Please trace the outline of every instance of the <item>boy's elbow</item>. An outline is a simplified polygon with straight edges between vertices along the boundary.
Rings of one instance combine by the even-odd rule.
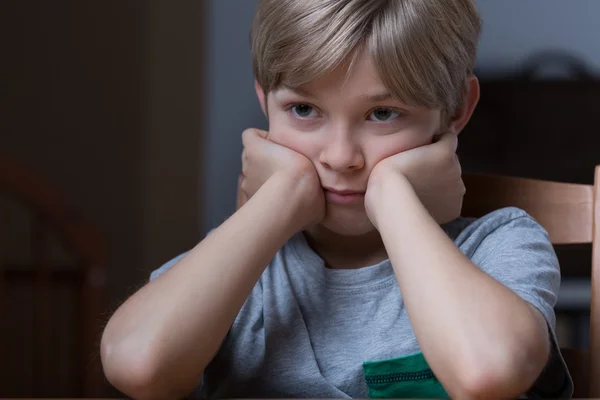
[[[145,360],[143,356],[133,357],[129,356],[126,351],[120,351],[113,343],[109,343],[103,338],[101,345],[101,357],[104,374],[111,385],[121,392],[132,398],[139,399],[152,398],[151,393],[160,394],[152,387],[155,380],[155,373],[151,364]]]
[[[514,348],[510,351],[496,353],[498,357],[473,363],[470,367],[465,368],[453,395],[457,398],[475,399],[516,398],[528,391],[533,385],[541,373],[548,360],[550,351],[549,343],[540,342],[518,348]]]
[[[183,397],[192,392],[193,388],[172,387],[168,386],[169,382],[161,373],[154,357],[150,353],[143,354],[137,353],[132,357],[133,352],[118,348],[103,338],[101,345],[101,358],[104,373],[109,383],[122,393],[134,399],[169,399]]]
[[[529,385],[522,379],[516,381],[511,377],[504,376],[504,374],[491,371],[479,371],[476,373],[472,373],[463,378],[454,389],[451,397],[465,399],[495,399],[516,398],[527,391],[533,382]]]

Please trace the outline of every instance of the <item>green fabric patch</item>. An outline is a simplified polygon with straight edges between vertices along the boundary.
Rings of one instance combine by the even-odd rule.
[[[370,398],[448,398],[448,395],[431,370],[422,353],[417,353],[409,356],[380,361],[367,362],[363,363],[363,369],[365,378],[368,388]]]

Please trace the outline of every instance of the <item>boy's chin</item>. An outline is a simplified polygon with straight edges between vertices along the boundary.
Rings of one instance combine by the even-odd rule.
[[[332,207],[328,207],[326,217],[321,223],[322,226],[332,232],[340,235],[349,236],[358,236],[368,234],[376,230],[376,229],[367,216],[364,207],[361,211],[356,210],[332,209]]]

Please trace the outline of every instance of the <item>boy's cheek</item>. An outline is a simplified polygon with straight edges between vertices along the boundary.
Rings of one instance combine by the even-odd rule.
[[[405,132],[399,132],[396,137],[389,136],[390,140],[384,141],[373,147],[370,151],[371,158],[375,161],[374,165],[386,159],[420,147],[432,144],[433,134],[418,132],[408,134]]]
[[[269,132],[269,140],[275,143],[286,147],[314,161],[314,158],[318,156],[320,145],[318,139],[315,135],[308,134],[304,132],[298,132],[290,128],[280,129],[275,128]]]

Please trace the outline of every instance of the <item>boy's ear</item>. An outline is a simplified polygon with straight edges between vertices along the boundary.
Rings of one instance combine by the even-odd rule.
[[[466,92],[462,104],[458,112],[453,115],[449,122],[448,130],[458,135],[466,125],[470,119],[479,100],[480,94],[480,87],[479,82],[476,76],[472,75],[467,79]]]
[[[266,117],[268,118],[267,108],[266,103],[266,97],[263,89],[257,80],[255,80],[255,88],[256,94],[263,112]]]

